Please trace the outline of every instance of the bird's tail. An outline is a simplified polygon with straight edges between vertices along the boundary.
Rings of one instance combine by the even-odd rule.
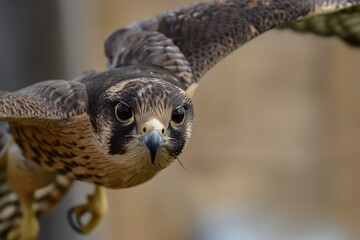
[[[19,202],[15,193],[12,192],[6,181],[6,159],[7,149],[13,144],[17,144],[12,141],[12,138],[6,123],[0,123],[0,239],[6,239],[7,234],[13,229],[19,226],[22,216]],[[73,181],[63,176],[58,175],[52,183],[45,187],[40,189],[35,192],[35,199],[33,205],[33,209],[38,216],[50,210],[65,194],[72,184]]]

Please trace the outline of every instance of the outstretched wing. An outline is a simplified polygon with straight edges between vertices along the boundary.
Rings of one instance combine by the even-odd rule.
[[[54,80],[48,80],[25,88],[16,92],[10,92],[0,91],[0,121],[6,121],[10,122],[19,121],[23,123],[40,124],[45,120],[63,120],[82,113],[86,111],[87,107],[87,96],[85,86],[81,83],[76,81]]]
[[[268,30],[294,21],[325,14],[330,14],[350,7],[360,5],[360,0],[221,0],[215,2],[196,4],[166,12],[155,17],[138,22],[126,28],[115,32],[109,36],[105,43],[105,51],[109,61],[109,67],[114,68],[128,65],[143,64],[156,65],[170,70],[184,83],[192,90],[203,75],[215,64],[224,57],[239,47],[260,34]]]
[[[339,37],[348,43],[354,46],[360,46],[360,7],[358,6],[347,9],[331,14],[323,15],[315,17],[298,22],[291,23],[287,26],[298,32],[305,32],[314,33],[323,36],[335,36]]]
[[[75,115],[79,115],[86,111],[87,107],[87,96],[85,86],[81,83],[76,81],[54,80],[41,82],[16,92],[8,92],[0,91],[0,239],[6,239],[9,232],[19,226],[21,219],[21,211],[19,201],[16,194],[9,187],[6,180],[6,171],[7,153],[9,149],[15,142],[12,138],[8,125],[5,121],[24,124],[41,125],[52,121],[65,120]],[[47,186],[36,191],[33,205],[35,213],[39,215],[50,210],[64,195],[66,191],[70,188],[72,181],[66,177],[58,175],[54,181]]]

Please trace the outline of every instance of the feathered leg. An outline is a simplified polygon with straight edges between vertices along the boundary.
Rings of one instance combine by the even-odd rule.
[[[10,232],[8,236],[9,240],[21,239],[22,240],[36,240],[39,230],[39,224],[33,208],[34,193],[38,189],[46,186],[54,180],[55,175],[39,169],[39,167],[24,158],[19,147],[14,143],[9,149],[7,156],[7,181],[12,191],[16,193],[21,206],[22,216],[22,221],[20,227]]]

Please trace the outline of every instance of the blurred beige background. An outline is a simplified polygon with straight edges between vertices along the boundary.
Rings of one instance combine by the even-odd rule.
[[[82,239],[133,240],[236,239],[253,240],[241,232],[233,238],[221,237],[223,224],[241,219],[257,219],[247,229],[261,230],[261,220],[279,227],[270,227],[273,231],[260,239],[276,239],[278,232],[289,231],[286,236],[301,236],[282,239],[331,239],[326,237],[310,238],[305,236],[310,232],[322,231],[334,237],[338,233],[345,234],[333,239],[359,239],[360,235],[360,49],[355,49],[334,38],[326,39],[285,31],[274,30],[258,37],[222,61],[204,77],[195,96],[196,124],[190,144],[180,159],[188,170],[184,170],[176,161],[152,180],[142,185],[129,189],[109,190],[110,212],[105,221],[95,233]],[[68,74],[73,78],[86,69],[104,70],[106,61],[103,54],[102,42],[109,33],[136,20],[148,17],[165,10],[193,2],[189,0],[142,0],[122,1],[110,0],[68,1],[60,2],[65,47],[64,54]],[[217,239],[214,232],[220,232]],[[234,227],[241,229],[240,223]]]

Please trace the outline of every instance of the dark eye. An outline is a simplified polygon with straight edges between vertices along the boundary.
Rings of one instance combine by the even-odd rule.
[[[185,116],[185,109],[182,105],[182,107],[180,107],[173,111],[171,119],[172,123],[176,126],[178,126],[182,124],[184,120]]]
[[[115,108],[115,113],[116,117],[121,123],[128,124],[132,122],[134,118],[133,116],[133,112],[131,108],[126,104],[122,102],[121,102],[117,104]]]

